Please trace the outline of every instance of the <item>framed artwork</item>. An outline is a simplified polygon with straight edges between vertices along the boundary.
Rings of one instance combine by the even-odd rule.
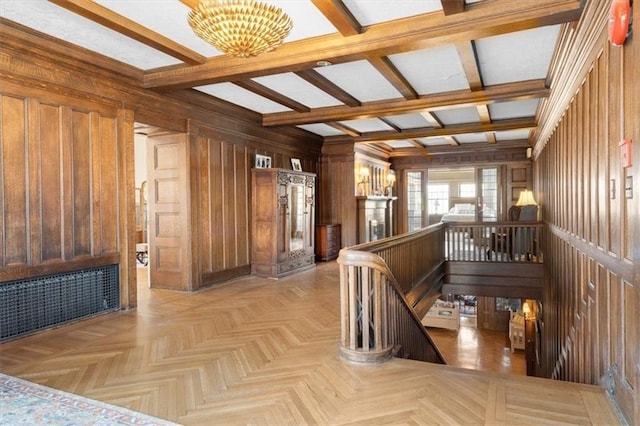
[[[292,169],[295,171],[302,171],[301,163],[300,159],[292,158],[291,161]]]
[[[258,154],[256,154],[255,159],[255,168],[270,168],[271,166],[271,157]]]

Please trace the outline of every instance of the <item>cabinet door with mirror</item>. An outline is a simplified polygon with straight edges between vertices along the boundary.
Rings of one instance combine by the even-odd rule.
[[[252,272],[259,276],[279,277],[314,265],[314,251],[315,185],[315,174],[281,169],[253,169],[252,174],[253,183],[252,260]]]

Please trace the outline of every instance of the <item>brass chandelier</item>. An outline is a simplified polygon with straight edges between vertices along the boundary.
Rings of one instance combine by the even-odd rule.
[[[195,8],[189,13],[188,21],[195,34],[221,51],[229,55],[237,57],[253,57],[272,50],[278,47],[289,33],[293,25],[290,17],[279,8],[256,0],[201,0]]]

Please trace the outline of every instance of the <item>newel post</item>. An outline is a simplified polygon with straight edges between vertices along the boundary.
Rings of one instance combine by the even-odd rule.
[[[351,361],[363,363],[374,363],[383,362],[390,358],[392,354],[388,313],[389,295],[389,287],[385,277],[375,266],[375,262],[371,262],[372,253],[342,250],[338,259],[340,267],[341,319],[341,354],[343,358]]]

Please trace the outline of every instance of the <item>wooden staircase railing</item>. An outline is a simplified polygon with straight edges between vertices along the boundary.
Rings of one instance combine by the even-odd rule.
[[[447,261],[487,262],[521,262],[542,263],[542,257],[538,242],[542,237],[543,223],[534,221],[530,222],[455,222],[447,223],[445,241]]]
[[[444,226],[439,224],[415,232],[343,249],[339,257],[341,290],[341,351],[344,358],[358,362],[381,362],[394,355],[403,356],[411,359],[445,364],[444,359],[422,324],[419,312],[429,310],[423,300],[435,299],[439,293],[444,273]]]

